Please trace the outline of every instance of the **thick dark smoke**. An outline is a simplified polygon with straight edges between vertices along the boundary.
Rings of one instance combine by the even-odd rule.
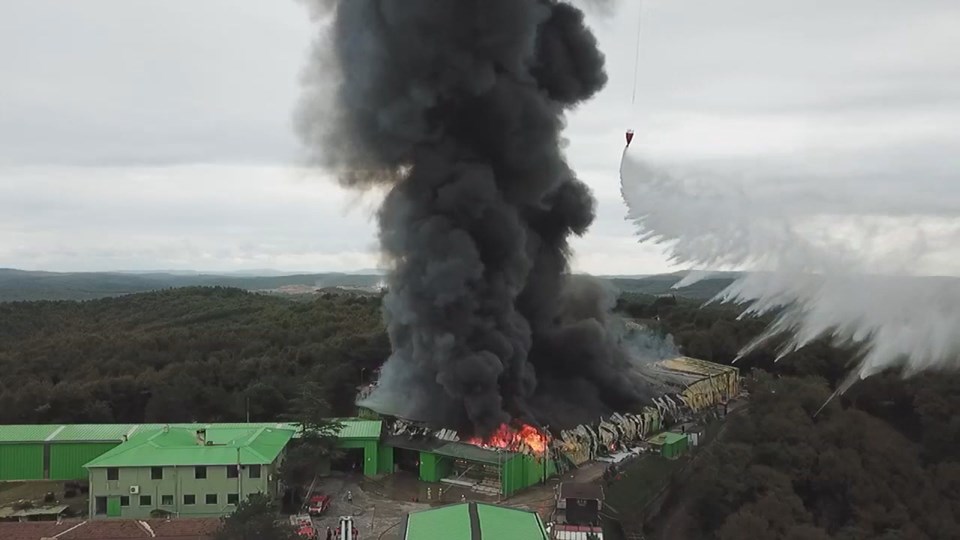
[[[607,316],[611,295],[597,282],[568,276],[568,236],[584,234],[594,218],[594,199],[564,159],[560,135],[566,110],[589,98],[605,85],[604,58],[579,9],[556,0],[345,0],[315,3],[326,32],[315,47],[298,116],[299,133],[321,164],[339,170],[343,184],[362,189],[385,185],[389,190],[378,216],[382,251],[390,268],[385,314],[393,349],[371,403],[404,416],[486,432],[515,417],[556,426],[593,419],[607,410],[634,407],[646,397],[645,390],[624,376],[630,359],[612,334]]]

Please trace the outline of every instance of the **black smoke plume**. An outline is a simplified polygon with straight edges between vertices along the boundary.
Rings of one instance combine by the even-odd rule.
[[[565,161],[561,136],[565,111],[591,97],[605,85],[604,58],[579,9],[555,0],[322,0],[313,5],[325,31],[314,48],[297,119],[300,136],[322,165],[336,169],[345,185],[361,189],[384,186],[389,189],[378,215],[381,247],[390,271],[384,311],[393,351],[383,370],[379,388],[369,400],[382,411],[486,434],[513,417],[557,427],[592,420],[608,410],[636,407],[648,393],[626,375],[629,360],[608,321],[611,294],[597,282],[568,275],[568,236],[584,234],[594,218],[594,199]]]

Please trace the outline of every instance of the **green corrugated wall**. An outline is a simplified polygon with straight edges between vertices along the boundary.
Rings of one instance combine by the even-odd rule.
[[[501,470],[501,488],[503,496],[510,495],[528,486],[527,481],[526,463],[527,456],[518,454],[503,463]]]
[[[392,474],[394,471],[394,447],[381,444],[379,446],[378,473],[383,474]]]
[[[87,478],[87,470],[82,466],[100,456],[118,445],[119,443],[55,443],[50,443],[50,480],[78,480]]]
[[[42,480],[44,476],[43,465],[43,443],[14,443],[12,444],[0,444],[0,480]]]
[[[337,443],[337,448],[348,449],[360,448],[364,450],[363,470],[364,476],[374,476],[378,474],[379,467],[378,450],[380,446],[378,440],[342,440]]]
[[[420,480],[426,482],[438,482],[452,471],[452,461],[439,455],[428,452],[420,452]]]

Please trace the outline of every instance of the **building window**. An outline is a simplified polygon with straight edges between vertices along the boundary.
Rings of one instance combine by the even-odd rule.
[[[140,506],[151,506],[152,504],[152,497],[149,495],[141,495],[140,498]]]
[[[205,504],[210,505],[214,505],[218,504],[218,495],[216,494],[206,494],[205,499]]]
[[[172,495],[162,495],[161,498],[161,505],[164,506],[171,506],[174,504]]]
[[[107,467],[107,481],[119,481],[119,469],[115,467]]]
[[[227,472],[226,474],[227,478],[238,478],[239,474],[239,469],[237,465],[228,465],[227,468]]]
[[[239,494],[235,493],[229,493],[231,494],[227,494],[227,504],[230,505],[238,505],[239,503]]]
[[[184,505],[193,505],[196,503],[196,499],[195,495],[184,495],[183,497]]]
[[[195,478],[198,479],[206,479],[207,477],[207,467],[205,466],[196,466],[195,469]]]
[[[128,507],[130,502],[129,497],[127,496],[121,496],[120,499],[120,506],[123,507]]]
[[[249,478],[261,478],[261,465],[257,464],[248,466],[249,474]]]
[[[163,480],[163,467],[151,467],[151,480]]]

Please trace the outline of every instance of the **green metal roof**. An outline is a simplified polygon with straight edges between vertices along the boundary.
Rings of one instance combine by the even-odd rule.
[[[382,432],[382,421],[378,420],[348,419],[337,419],[335,420],[343,425],[337,435],[338,439],[379,439]]]
[[[406,534],[403,540],[471,540],[471,521],[468,509],[468,504],[456,504],[448,506],[409,514],[407,521]]]
[[[0,427],[0,443],[42,442],[63,426],[55,425],[8,425]]]
[[[129,437],[141,432],[158,430],[166,426],[173,428],[197,429],[201,428],[212,429],[251,429],[265,427],[277,429],[288,429],[299,430],[299,424],[286,422],[256,422],[254,423],[197,423],[151,424],[83,424],[15,425],[0,425],[0,443],[53,442],[122,442],[125,434]],[[337,419],[344,425],[337,437],[344,439],[371,440],[379,439],[382,431],[382,421],[357,419]]]
[[[542,522],[538,515],[534,512],[524,511],[516,509],[478,503],[477,508],[479,516],[482,538],[496,539],[503,538],[509,538],[517,540],[546,540],[548,537]]]
[[[86,468],[109,467],[183,466],[200,465],[267,464],[273,462],[296,432],[292,429],[269,427],[254,427],[232,428],[211,427],[206,430],[207,445],[198,445],[196,428],[170,427],[169,428],[138,430],[129,440],[86,464]]]
[[[410,513],[407,519],[404,540],[547,540],[548,536],[540,518],[535,512],[481,503],[460,503],[439,508]]]
[[[494,450],[468,444],[451,442],[430,451],[432,453],[443,456],[490,464],[502,464],[511,459],[517,454],[507,451],[498,452]]]
[[[688,437],[684,434],[680,434],[672,432],[667,432],[663,434],[664,436],[664,443],[670,445],[674,444]]]
[[[100,424],[98,425],[63,425],[50,439],[50,441],[64,442],[69,441],[85,441],[108,442],[121,441],[124,435],[131,433],[137,426],[134,424]]]

